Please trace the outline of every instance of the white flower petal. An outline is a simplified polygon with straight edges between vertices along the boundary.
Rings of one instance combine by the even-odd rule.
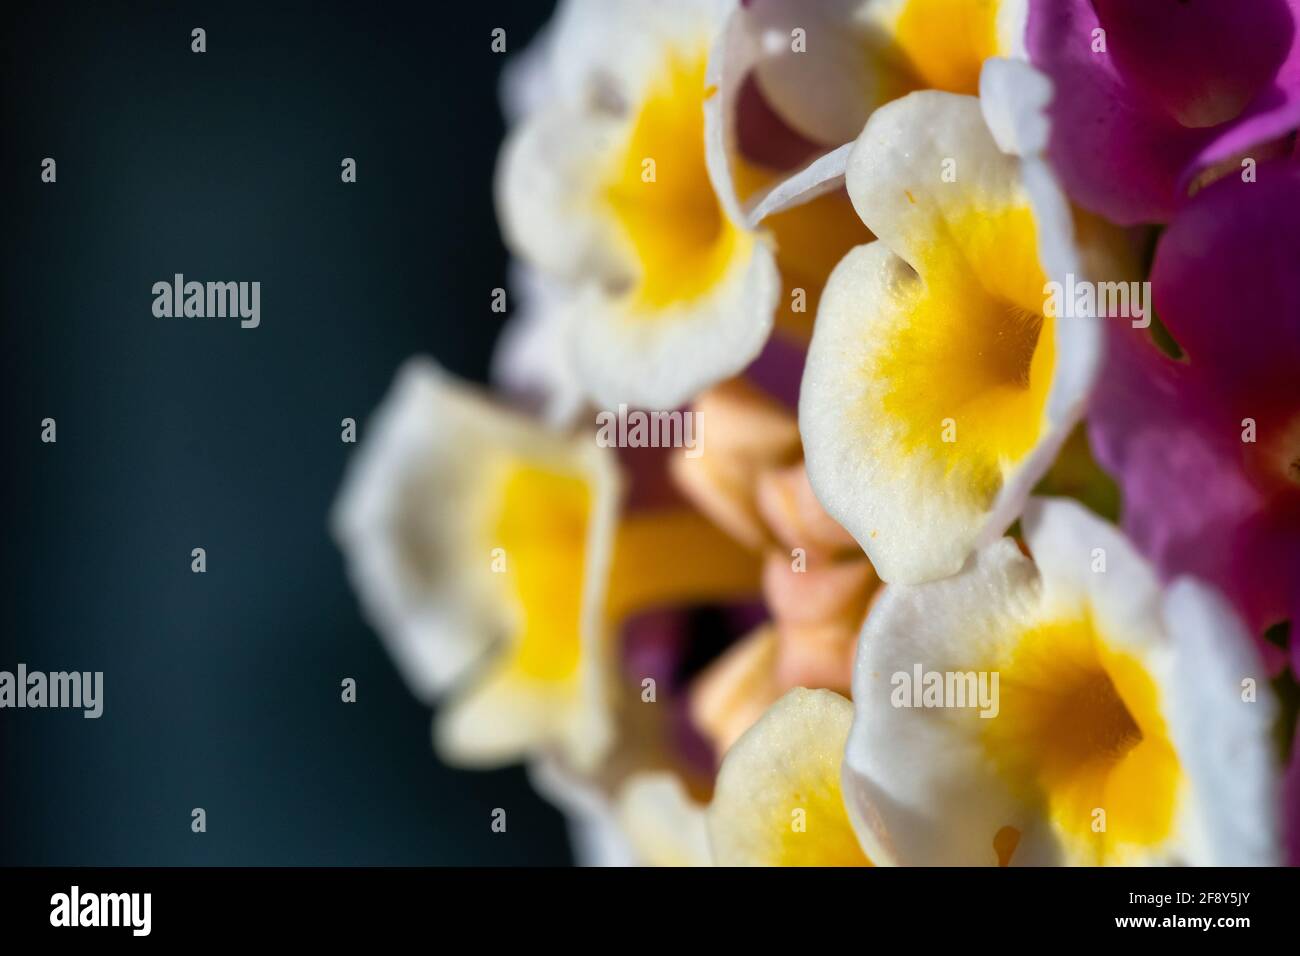
[[[850,142],[857,136],[873,109],[888,99],[887,93],[880,89],[869,51],[869,0],[812,0],[798,3],[787,0],[755,0],[745,12],[744,24],[752,45],[766,54],[756,59],[759,87],[783,120],[813,141],[834,145]],[[804,53],[793,50],[795,29],[803,30],[807,45]]]
[[[689,797],[680,779],[672,773],[662,771],[635,773],[622,786],[617,800],[619,820],[632,845],[637,848],[639,860],[651,866],[698,867],[711,865],[704,808]]]
[[[606,792],[597,782],[577,774],[562,761],[551,755],[544,755],[528,764],[528,777],[534,788],[565,815],[576,865],[582,867],[628,867],[640,865],[640,860],[618,818],[616,807]]]
[[[496,387],[523,402],[533,402],[540,406],[547,421],[557,426],[566,426],[573,423],[583,404],[583,397],[569,363],[566,340],[571,307],[566,291],[561,284],[516,261],[512,263],[509,286],[512,297],[511,313],[495,344],[491,366],[491,379]]]
[[[854,672],[853,695],[856,714],[845,754],[845,800],[864,848],[874,861],[930,865],[977,865],[997,862],[992,839],[1003,826],[1014,826],[1021,834],[1015,862],[1041,866],[1059,862],[1049,829],[1019,805],[1010,789],[993,774],[979,734],[985,721],[972,709],[898,709],[891,704],[895,673],[913,674],[917,662],[928,672],[965,672],[998,660],[1008,635],[1031,625],[1038,583],[1032,564],[1006,539],[976,553],[960,575],[918,586],[892,585],[884,589],[865,622]]]
[[[471,404],[460,398],[444,373],[428,360],[410,360],[399,373],[391,391],[362,432],[361,450],[351,462],[331,516],[331,528],[347,559],[348,572],[369,621],[383,639],[414,695],[430,702],[487,651],[496,636],[470,624],[476,615],[467,602],[449,599],[456,589],[455,580],[440,576],[442,538],[435,535],[413,547],[404,538],[421,527],[421,512],[439,510],[438,484],[451,483],[440,475],[441,457],[454,445],[463,422],[441,419],[439,412],[446,405],[472,419]],[[430,495],[417,485],[427,470],[435,476]]]
[[[1078,504],[1064,499],[1039,498],[1028,501],[1022,520],[1024,536],[1042,580],[1041,603],[1048,614],[1061,617],[1087,609],[1111,643],[1144,657],[1150,666],[1156,663],[1164,676],[1173,661],[1162,618],[1162,593],[1154,572],[1115,526],[1101,520]]]
[[[642,98],[661,68],[664,48],[683,48],[710,44],[736,0],[564,0],[556,14],[552,65],[559,88],[559,95],[573,102],[608,99],[609,105],[628,105]]]
[[[1054,94],[1053,86],[1049,77],[1025,61],[1003,58],[990,58],[983,66],[980,79],[980,100],[985,120],[1000,150],[1005,153],[1024,157],[1043,154],[1047,146],[1050,128],[1046,112]]]
[[[868,865],[847,816],[841,791],[841,764],[854,708],[846,699],[831,691],[797,688],[784,695],[732,746],[721,766],[707,819],[714,862],[720,866],[781,865]]]
[[[1265,669],[1246,628],[1223,598],[1200,582],[1182,578],[1169,586],[1165,609],[1167,627],[1177,645],[1171,705],[1179,712],[1172,731],[1204,809],[1205,858],[1222,866],[1282,865],[1281,774],[1273,731],[1279,709]],[[1247,699],[1245,685],[1248,680],[1254,695]]]
[[[742,84],[764,54],[761,44],[747,23],[745,9],[736,9],[728,18],[711,51],[706,79],[705,121],[706,155],[711,182],[732,219],[754,229],[768,216],[811,200],[842,187],[848,152],[847,145],[816,156],[800,169],[792,172],[761,171],[768,181],[754,192],[741,196],[735,179],[734,166],[744,164],[751,179],[760,173],[759,167],[741,157],[737,140],[736,122]]]
[[[405,365],[391,394],[366,430],[333,513],[333,527],[367,616],[383,638],[415,694],[429,702],[455,682],[463,684],[440,717],[438,737],[445,754],[457,762],[481,764],[515,760],[534,747],[556,745],[566,749],[573,764],[583,769],[596,761],[612,739],[606,685],[609,665],[603,610],[620,482],[611,452],[598,447],[590,434],[567,436],[499,408],[423,359]]]
[[[710,52],[706,76],[706,94],[704,102],[706,164],[715,192],[732,220],[738,222],[747,221],[732,169],[737,150],[736,143],[735,118],[741,84],[758,55],[758,51],[744,25],[738,9],[730,14],[719,33]]]
[[[573,320],[566,335],[572,364],[585,391],[600,404],[669,408],[682,404],[702,388],[738,373],[759,353],[770,332],[781,285],[767,240],[746,231],[738,209],[713,193],[704,138],[705,71],[708,52],[731,4],[722,0],[595,3],[573,0],[560,11],[551,45],[557,95],[512,132],[503,151],[498,176],[499,208],[508,241],[527,261],[570,285]]]
[[[615,223],[603,213],[600,196],[592,185],[598,173],[593,158],[603,156],[617,143],[623,124],[619,117],[603,111],[581,108],[558,101],[539,109],[508,135],[497,164],[496,183],[498,218],[508,245],[526,261],[560,279],[575,281],[587,276],[617,276],[626,270]]]
[[[637,408],[670,409],[683,405],[704,388],[740,372],[759,354],[771,331],[775,306],[782,287],[771,250],[756,242],[748,261],[738,260],[707,298],[651,314],[633,307],[622,309],[589,285],[578,297],[570,342],[572,360],[594,401],[611,410],[624,403]]]
[[[1078,419],[1095,373],[1101,329],[1090,319],[1044,319],[1044,277],[1074,267],[1073,232],[1068,206],[1037,159],[1023,162],[998,150],[974,98],[922,91],[888,104],[875,112],[850,154],[846,182],[857,212],[880,241],[852,250],[834,271],[822,298],[804,377],[799,414],[811,481],[825,508],[856,537],[885,581],[918,582],[957,572],[970,550],[997,538],[1013,520]]]
[[[752,227],[756,227],[771,215],[787,210],[839,189],[843,186],[848,157],[852,148],[851,144],[846,144],[817,158],[800,170],[780,181],[756,197],[749,206],[745,219]]]
[[[556,78],[551,67],[554,60],[555,26],[553,22],[543,26],[523,50],[509,55],[502,69],[499,91],[502,110],[508,124],[513,125],[520,122],[555,93]],[[507,45],[511,39],[507,33]]]
[[[1244,633],[1223,604],[1200,593],[1173,590],[1166,619],[1156,579],[1123,537],[1072,501],[1033,501],[1024,520],[1032,562],[1005,539],[978,551],[959,575],[922,585],[889,587],[874,607],[863,630],[854,677],[855,718],[845,757],[845,798],[864,846],[875,860],[927,865],[1270,862],[1276,857],[1277,768],[1268,737],[1273,705],[1264,684],[1254,705],[1241,701],[1241,679],[1261,673]],[[938,676],[980,675],[994,692],[987,700],[922,699],[911,688]]]

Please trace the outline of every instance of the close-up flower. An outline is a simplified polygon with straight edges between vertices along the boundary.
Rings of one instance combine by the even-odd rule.
[[[507,56],[499,74],[504,128],[492,176],[504,260],[493,311],[503,314],[484,389],[422,359],[407,365],[366,426],[331,516],[361,608],[416,697],[434,710],[435,754],[457,768],[525,767],[529,785],[559,812],[577,864],[601,866],[1271,866],[1300,861],[1300,641],[1300,265],[1296,0],[1235,4],[1210,0],[560,0],[550,21]]]
[[[758,354],[771,331],[780,283],[770,243],[733,216],[710,186],[704,146],[705,74],[711,42],[727,4],[713,0],[681,0],[652,4],[571,0],[562,5],[532,82],[547,85],[546,94],[510,133],[500,160],[498,199],[504,232],[512,248],[530,266],[563,284],[562,332],[573,373],[593,400],[611,408],[623,403],[659,408],[679,406],[701,389],[739,371]]]
[[[924,89],[977,95],[982,65],[988,58],[1022,56],[1025,0],[749,0],[734,6],[719,35],[710,59],[706,127],[710,171],[717,194],[743,219],[771,234],[784,283],[776,330],[806,341],[829,272],[852,247],[873,238],[858,217],[843,186],[848,149],[874,110],[908,93]]]
[[[1006,538],[983,549],[960,574],[933,583],[888,588],[864,627],[854,679],[855,723],[846,748],[845,791],[861,838],[873,860],[906,864],[1265,864],[1278,862],[1280,763],[1269,736],[1277,707],[1247,631],[1221,598],[1195,580],[1180,580],[1163,595],[1154,575],[1117,531],[1071,501],[1038,498],[1025,512],[1026,556]]]
[[[593,914],[644,941],[658,925],[643,891],[682,867],[672,926],[716,923],[721,900],[762,933],[803,913],[852,914],[930,947],[991,936],[1072,943],[1146,928],[1285,942],[1300,855],[1300,0],[488,0],[379,9],[333,0],[169,4],[16,2],[4,34],[6,397],[13,460],[0,679],[0,869],[27,867],[0,894],[6,937],[70,927],[179,940],[179,928],[246,944],[249,926],[335,947],[428,930],[437,915],[495,934]]]
[[[1019,158],[999,151],[975,97],[920,91],[874,111],[849,156],[847,182],[856,210],[878,240],[854,249],[837,267],[827,286],[804,373],[799,416],[812,484],[830,513],[856,537],[884,580],[916,582],[956,573],[974,546],[1004,531],[1082,412],[1099,352],[1100,326],[1091,318],[1045,316],[1044,283],[1074,267],[1074,229],[1062,204],[1030,191]]]
[[[553,749],[580,770],[591,770],[607,753],[614,739],[616,649],[610,635],[616,623],[640,610],[704,596],[742,598],[758,589],[758,563],[686,506],[642,512],[622,507],[622,483],[614,450],[597,447],[589,434],[560,432],[493,404],[429,362],[412,362],[402,371],[335,510],[335,534],[349,555],[353,578],[374,624],[415,692],[429,702],[449,691],[452,698],[440,714],[435,736],[442,754],[456,763],[492,765]]]

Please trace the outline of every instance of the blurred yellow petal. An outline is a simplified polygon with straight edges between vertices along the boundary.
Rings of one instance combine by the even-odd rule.
[[[605,200],[635,251],[639,267],[632,303],[652,314],[673,304],[689,302],[716,287],[733,259],[749,256],[755,240],[730,221],[710,185],[705,161],[702,104],[707,50],[691,52],[668,51],[663,74],[656,79],[637,114],[626,148],[604,189]]]
[[[516,759],[525,752],[552,742],[562,746],[576,767],[589,767],[602,757],[613,737],[606,699],[610,663],[600,611],[610,546],[610,500],[598,506],[598,497],[611,476],[599,476],[584,462],[595,456],[590,435],[575,439],[575,457],[566,463],[534,458],[503,449],[476,462],[480,474],[472,496],[459,503],[469,515],[479,515],[479,542],[463,542],[465,552],[491,555],[487,571],[496,587],[505,635],[485,674],[458,695],[440,716],[437,740],[445,759],[460,764],[495,764]]]
[[[901,3],[893,23],[893,46],[902,61],[902,69],[911,74],[911,82],[900,84],[916,89],[932,89],[956,93],[978,94],[981,67],[987,58],[1011,51],[1002,48],[998,28],[998,15],[1005,4],[991,0],[907,0]]]
[[[637,512],[624,516],[617,530],[609,579],[606,613],[609,620],[617,622],[636,612],[659,607],[744,600],[759,594],[761,570],[759,558],[695,511],[681,508]]]
[[[566,435],[496,405],[484,394],[425,360],[414,360],[402,368],[391,391],[367,426],[331,519],[368,618],[387,643],[416,694],[429,701],[467,677],[474,665],[495,652],[514,658],[521,673],[539,679],[565,679],[579,669],[584,642],[594,642],[594,624],[603,600],[619,485],[613,456],[586,435]]]

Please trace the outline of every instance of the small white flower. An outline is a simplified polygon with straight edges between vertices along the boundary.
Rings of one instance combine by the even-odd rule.
[[[760,561],[693,510],[678,503],[653,508],[625,509],[615,452],[598,444],[591,430],[563,431],[501,407],[428,361],[414,360],[403,367],[390,395],[362,432],[362,442],[334,509],[332,525],[363,607],[414,693],[427,703],[448,696],[435,725],[436,744],[444,759],[460,765],[498,765],[554,751],[575,774],[590,775],[609,752],[615,735],[614,696],[621,689],[624,704],[640,690],[619,685],[614,669],[619,624],[637,612],[695,602],[749,600],[760,588]]]
[[[333,513],[333,530],[348,559],[349,571],[369,618],[386,643],[415,694],[429,702],[455,687],[437,722],[437,741],[444,756],[457,763],[506,763],[542,746],[559,746],[576,766],[590,766],[603,755],[613,737],[608,712],[609,650],[605,635],[605,597],[620,485],[612,454],[584,434],[568,436],[500,408],[426,361],[412,361],[401,371],[391,394],[368,427]]]
[[[1025,511],[1024,528],[1031,561],[1007,538],[981,549],[959,575],[923,585],[891,585],[873,609],[861,635],[853,689],[855,717],[844,761],[845,798],[863,844],[874,861],[926,865],[1275,864],[1279,839],[1279,766],[1269,744],[1276,705],[1247,632],[1222,600],[1195,581],[1179,581],[1163,596],[1152,572],[1117,531],[1070,500],[1035,499]],[[968,675],[987,675],[994,699],[973,706],[968,694],[947,696],[926,678],[932,698],[901,678],[919,672],[971,686]],[[1255,697],[1242,693],[1244,681],[1254,681]]]
[[[766,239],[746,228],[717,197],[710,182],[704,144],[705,72],[709,50],[729,3],[724,0],[566,0],[545,39],[544,97],[529,97],[522,120],[508,135],[498,170],[499,217],[511,248],[532,266],[565,285],[569,299],[564,337],[575,371],[586,392],[602,406],[676,407],[705,387],[742,370],[759,351],[769,335],[781,283]]]
[[[799,415],[810,482],[827,511],[855,536],[885,582],[918,582],[956,573],[972,549],[1003,534],[1081,415],[1099,358],[1101,326],[1092,318],[1055,319],[1045,316],[1047,276],[1084,275],[1068,206],[1039,157],[1021,158],[998,149],[975,97],[920,91],[876,109],[852,149],[846,180],[857,213],[878,239],[851,251],[834,270],[823,295],[802,384]],[[996,109],[1007,138],[1016,108]]]

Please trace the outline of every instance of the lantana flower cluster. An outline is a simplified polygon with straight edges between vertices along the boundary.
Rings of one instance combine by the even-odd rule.
[[[497,164],[497,216],[514,261],[491,393],[413,358],[366,429],[331,519],[362,605],[414,693],[437,708],[432,738],[440,758],[463,767],[526,763],[538,788],[566,812],[581,862],[681,865],[1277,864],[1300,861],[1300,761],[1295,748],[1300,650],[1300,350],[1300,0],[563,0],[540,36],[508,61],[502,91],[509,128]]]

